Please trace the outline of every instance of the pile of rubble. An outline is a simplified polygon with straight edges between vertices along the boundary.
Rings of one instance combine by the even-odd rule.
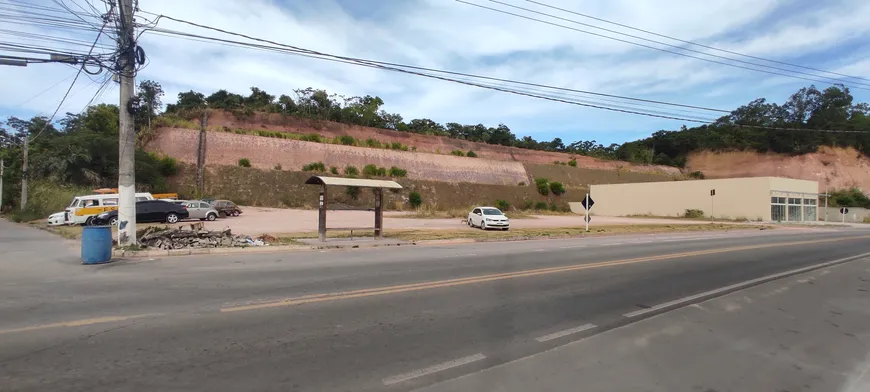
[[[262,246],[268,245],[261,239],[253,239],[249,236],[241,235],[234,236],[228,227],[221,231],[211,231],[203,229],[202,223],[195,223],[185,227],[181,226],[172,228],[152,226],[137,233],[138,242],[141,247],[164,249],[208,248],[227,247],[239,247]]]

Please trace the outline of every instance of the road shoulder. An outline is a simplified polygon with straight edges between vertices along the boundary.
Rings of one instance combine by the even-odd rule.
[[[422,389],[426,391],[559,391],[572,390],[595,391],[633,390],[656,391],[762,391],[783,390],[856,392],[870,390],[870,260],[863,259],[770,282],[663,314],[542,353]]]

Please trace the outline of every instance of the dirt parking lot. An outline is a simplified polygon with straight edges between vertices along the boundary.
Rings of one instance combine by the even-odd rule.
[[[283,209],[254,207],[242,207],[243,212],[242,216],[226,218],[204,223],[207,229],[216,230],[229,226],[234,233],[252,235],[284,233],[312,232],[317,230],[317,211],[311,210]],[[436,229],[467,228],[460,218],[448,219],[433,219],[398,217],[408,213],[396,212],[384,212],[384,229]],[[546,228],[579,227],[584,226],[583,215],[557,215],[555,216],[537,216],[521,219],[512,219],[511,228]],[[366,211],[329,211],[327,217],[327,227],[373,227],[374,213]],[[688,220],[639,218],[609,217],[601,217],[593,216],[590,227],[641,224],[696,224],[699,222]]]

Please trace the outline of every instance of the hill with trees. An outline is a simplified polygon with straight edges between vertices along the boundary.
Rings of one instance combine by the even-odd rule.
[[[870,106],[866,103],[854,103],[848,88],[838,84],[820,91],[813,86],[802,88],[781,105],[760,98],[740,107],[712,124],[689,128],[683,127],[677,131],[658,131],[648,138],[623,144],[617,148],[616,158],[638,163],[651,163],[684,167],[689,154],[699,151],[750,151],[762,153],[771,152],[782,154],[798,155],[816,152],[820,146],[841,147],[852,147],[866,155],[870,155]]]

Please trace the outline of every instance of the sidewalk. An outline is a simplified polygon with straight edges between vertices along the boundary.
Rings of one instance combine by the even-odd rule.
[[[772,282],[683,308],[562,346],[555,349],[421,389],[428,392],[463,391],[657,391],[663,392],[764,391],[812,391],[861,392],[870,391],[870,260],[864,259]]]

